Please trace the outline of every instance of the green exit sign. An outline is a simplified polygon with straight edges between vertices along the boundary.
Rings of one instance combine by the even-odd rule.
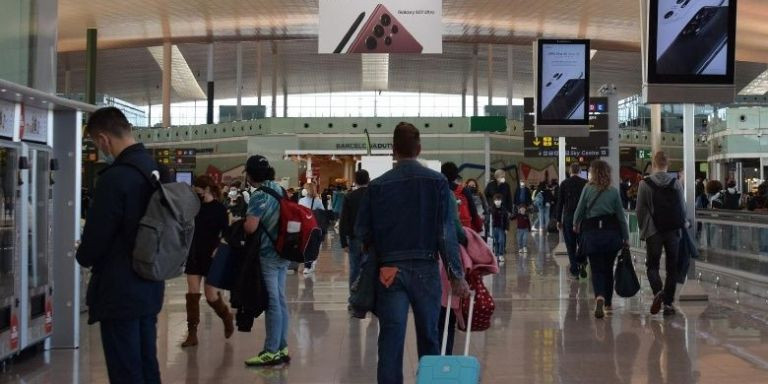
[[[637,151],[637,155],[638,159],[642,159],[646,160],[651,159],[651,150],[647,149],[638,149]]]

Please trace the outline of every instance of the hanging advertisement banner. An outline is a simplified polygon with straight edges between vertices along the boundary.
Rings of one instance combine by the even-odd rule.
[[[536,125],[586,125],[588,121],[589,77],[589,59],[590,55],[589,40],[539,40],[538,49],[538,63]]]
[[[442,0],[319,0],[319,40],[318,49],[319,53],[411,53],[442,54]]]

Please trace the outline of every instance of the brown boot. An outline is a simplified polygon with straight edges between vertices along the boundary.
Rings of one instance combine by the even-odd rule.
[[[186,294],[186,303],[187,317],[188,333],[187,338],[181,345],[182,348],[198,345],[197,330],[200,319],[200,312],[199,301],[201,297],[201,294]]]
[[[214,309],[216,313],[222,320],[224,325],[225,331],[225,338],[230,338],[234,332],[234,317],[222,298],[220,293],[217,293],[218,298],[215,302],[208,301],[208,304]]]

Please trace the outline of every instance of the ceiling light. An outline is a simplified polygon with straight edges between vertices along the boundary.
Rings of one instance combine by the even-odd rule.
[[[173,90],[183,99],[206,99],[206,96],[199,84],[195,76],[184,57],[177,46],[173,44],[171,58],[171,77]],[[162,70],[163,66],[163,46],[147,47],[149,52]]]
[[[741,90],[737,95],[744,96],[758,96],[765,95],[768,91],[768,69],[760,74]]]

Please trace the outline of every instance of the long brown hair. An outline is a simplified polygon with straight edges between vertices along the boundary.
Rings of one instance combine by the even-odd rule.
[[[210,191],[216,200],[221,194],[221,190],[218,184],[214,180],[214,179],[207,175],[201,175],[196,178],[194,182],[194,186],[203,189],[209,188]]]
[[[606,162],[602,160],[595,160],[590,164],[589,180],[589,184],[593,185],[599,190],[605,190],[609,188],[611,184],[611,169],[610,165]]]

